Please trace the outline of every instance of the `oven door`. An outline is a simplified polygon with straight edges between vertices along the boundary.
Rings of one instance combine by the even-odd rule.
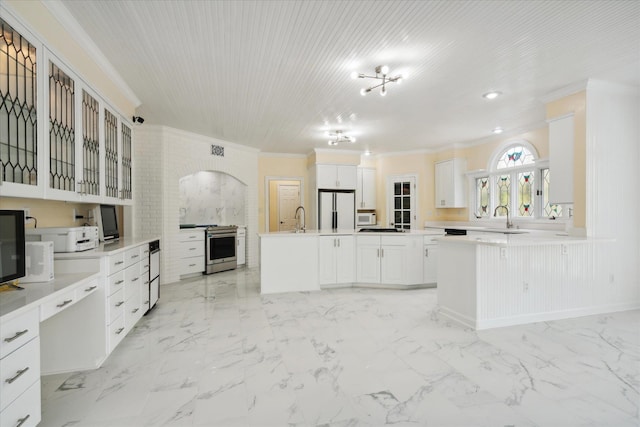
[[[236,246],[236,232],[222,232],[224,233],[207,232],[206,259],[206,272],[209,273],[232,269],[237,267]]]

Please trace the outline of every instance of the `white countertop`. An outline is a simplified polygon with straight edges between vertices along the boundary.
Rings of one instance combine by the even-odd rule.
[[[339,229],[337,230],[306,230],[303,232],[296,233],[292,231],[268,232],[259,234],[260,237],[281,237],[294,236],[299,237],[324,236],[347,235],[357,235],[364,236],[368,235],[379,236],[383,235],[384,236],[425,235],[443,235],[442,231],[433,229],[422,230],[414,229],[401,232],[358,232],[358,230],[350,229]]]
[[[0,318],[5,321],[49,300],[56,297],[56,294],[63,292],[70,286],[99,277],[99,273],[74,273],[72,274],[62,274],[56,275],[55,279],[48,282],[24,283],[18,283],[22,290],[17,289],[0,292]]]
[[[495,236],[480,235],[444,236],[437,241],[440,243],[448,243],[463,244],[482,245],[506,247],[539,245],[558,244],[577,244],[593,242],[614,241],[614,239],[610,239],[583,237],[576,237],[560,235],[549,233],[506,234],[495,233]]]
[[[158,240],[160,240],[160,237],[148,238],[136,238],[126,237],[118,240],[117,242],[107,243],[102,242],[97,248],[85,251],[75,252],[66,252],[64,253],[58,252],[54,254],[54,259],[67,259],[90,258],[94,258],[118,253],[132,247]]]

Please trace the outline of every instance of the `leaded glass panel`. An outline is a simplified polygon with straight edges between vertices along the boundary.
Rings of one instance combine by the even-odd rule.
[[[106,109],[105,110],[104,126],[105,154],[105,178],[106,196],[111,197],[118,197],[118,131],[117,133],[118,124],[117,117]]]
[[[496,168],[501,169],[525,165],[534,163],[535,159],[534,155],[526,148],[522,146],[515,146],[508,149],[500,158],[497,163]]]
[[[533,170],[528,172],[522,172],[518,174],[518,214],[523,217],[530,217],[534,216],[534,174]]]
[[[497,206],[505,206],[509,207],[510,205],[511,179],[511,175],[501,175],[496,177],[496,184]],[[506,209],[499,209],[498,216],[506,216]]]
[[[132,185],[131,181],[132,169],[132,156],[131,129],[122,123],[122,192],[121,197],[124,199],[132,199]]]
[[[489,177],[476,178],[476,215],[482,217],[487,217],[490,215],[489,208]]]
[[[83,155],[83,175],[82,179],[83,191],[88,194],[95,195],[99,195],[100,188],[99,173],[99,105],[97,100],[90,96],[87,92],[83,90],[82,111]]]
[[[551,218],[551,217],[556,218],[562,217],[562,206],[557,204],[550,204],[548,197],[549,193],[550,177],[550,169],[546,168],[542,169],[543,191],[543,197],[544,215]]]
[[[3,175],[1,181],[32,185],[37,185],[37,96],[36,48],[2,19],[0,21],[0,162]]]
[[[49,134],[50,150],[50,188],[71,191],[75,191],[75,129],[74,80],[50,61],[49,66],[49,87],[50,93],[49,108],[50,127]]]

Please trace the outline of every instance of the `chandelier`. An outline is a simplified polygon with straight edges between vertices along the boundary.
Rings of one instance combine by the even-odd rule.
[[[342,130],[337,130],[333,133],[329,133],[328,136],[332,138],[328,141],[328,145],[335,146],[342,142],[355,143],[356,139],[347,135],[344,134]]]
[[[369,78],[383,81],[376,85],[361,89],[360,94],[364,96],[369,92],[376,88],[381,87],[380,95],[385,97],[387,92],[386,88],[386,84],[393,82],[401,83],[402,79],[402,75],[397,75],[394,77],[388,77],[389,67],[385,65],[380,65],[375,68],[376,76],[370,76],[354,71],[351,75],[352,79],[361,78]]]

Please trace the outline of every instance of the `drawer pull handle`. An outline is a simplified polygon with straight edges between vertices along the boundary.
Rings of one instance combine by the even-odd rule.
[[[149,284],[149,281],[148,280],[144,282],[145,285]]]
[[[132,312],[132,313],[136,313],[139,309],[140,308],[135,308]]]
[[[114,283],[117,285],[119,285],[123,283],[125,281],[123,280],[119,280]]]
[[[30,417],[30,415],[28,413],[25,417],[18,419],[18,424],[16,424],[16,427],[21,427]]]
[[[143,267],[143,268],[148,269],[149,268],[149,264],[145,264]]]
[[[71,299],[67,300],[65,300],[60,304],[56,305],[56,307],[61,308],[69,304],[74,301]]]
[[[144,304],[149,304],[150,301],[148,300],[143,303]]]
[[[123,332],[124,328],[125,327],[122,327],[120,328],[116,331],[116,335],[118,335]]]
[[[132,255],[131,259],[132,257],[132,259],[137,258],[140,256],[136,254],[137,255]]]
[[[132,282],[134,282],[138,280],[140,279],[137,277],[135,278],[134,279],[133,277]]]
[[[90,288],[85,289],[85,292],[90,292],[97,288],[97,286],[93,285],[95,286],[88,287]]]
[[[115,262],[115,265],[120,265],[124,263],[124,261],[119,261]]]
[[[123,303],[124,305],[124,301],[121,301],[117,303],[116,302],[115,307],[120,307]]]
[[[193,267],[197,265],[195,264],[189,264],[189,267]]]
[[[25,329],[25,330],[17,332],[16,333],[13,337],[7,338],[4,339],[5,342],[9,343],[15,340],[28,332],[28,329]]]
[[[25,368],[17,371],[17,374],[13,377],[6,380],[4,381],[7,382],[9,384],[13,383],[15,381],[21,376],[29,370],[29,366]]]
[[[191,251],[197,250],[197,248],[189,248],[190,252]]]

